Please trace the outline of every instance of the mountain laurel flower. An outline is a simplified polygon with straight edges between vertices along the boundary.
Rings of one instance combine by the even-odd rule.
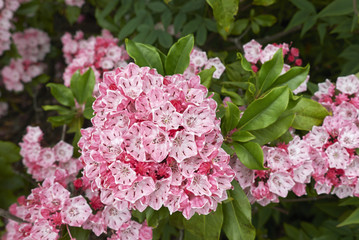
[[[158,74],[154,68],[142,67],[130,63],[128,66],[104,73],[103,81],[98,84],[99,94],[93,105],[95,115],[92,119],[92,127],[81,130],[82,136],[79,142],[79,146],[82,151],[81,159],[85,165],[83,174],[91,184],[91,189],[100,191],[100,199],[106,206],[104,212],[108,212],[105,219],[115,230],[119,230],[123,223],[129,219],[128,213],[122,211],[134,209],[142,211],[149,206],[156,210],[163,206],[169,208],[170,212],[180,211],[188,220],[194,213],[207,214],[216,209],[218,202],[227,198],[226,191],[231,188],[231,183],[235,174],[229,165],[229,156],[221,147],[223,140],[219,125],[220,121],[216,117],[216,102],[212,99],[207,97],[207,89],[201,85],[199,75],[187,78],[180,74],[164,77]]]

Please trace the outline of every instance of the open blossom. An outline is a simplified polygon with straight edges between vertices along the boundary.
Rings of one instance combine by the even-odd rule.
[[[69,86],[72,75],[78,70],[79,70],[81,74],[85,72],[90,68],[94,71],[97,82],[103,81],[101,77],[104,71],[112,70],[117,67],[127,66],[126,60],[130,59],[126,52],[124,46],[117,46],[118,39],[114,38],[109,31],[103,30],[101,36],[93,37],[84,40],[84,34],[80,31],[73,36],[69,33],[65,33],[61,38],[63,45],[62,49],[66,63],[68,64],[63,75],[64,81],[66,86]],[[73,3],[77,1],[72,0]]]
[[[217,202],[223,200],[227,197],[226,192],[231,187],[230,183],[234,176],[234,172],[229,166],[229,155],[225,153],[221,146],[223,139],[220,133],[219,120],[215,118],[216,103],[212,98],[206,98],[207,89],[201,85],[198,75],[187,79],[182,75],[176,75],[163,77],[154,70],[147,67],[141,68],[131,62],[127,67],[104,73],[104,79],[99,85],[99,95],[93,105],[95,116],[92,120],[93,126],[82,130],[82,137],[79,142],[82,153],[81,159],[85,163],[84,172],[85,178],[92,182],[91,188],[101,191],[101,201],[106,205],[121,203],[116,210],[135,209],[142,211],[148,206],[156,210],[163,206],[168,207],[171,213],[181,211],[186,218],[190,218],[194,213],[207,214],[211,211],[216,209]],[[116,229],[120,224],[113,225]]]

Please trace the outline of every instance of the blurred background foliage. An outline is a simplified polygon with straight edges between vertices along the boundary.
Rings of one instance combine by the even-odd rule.
[[[237,60],[237,52],[243,52],[242,46],[253,38],[262,44],[286,42],[299,49],[304,64],[311,64],[308,96],[314,93],[317,84],[328,78],[334,81],[338,76],[359,73],[359,38],[358,9],[359,5],[358,0],[180,0],[87,0],[82,8],[65,5],[64,0],[33,0],[21,5],[15,14],[16,21],[13,31],[21,31],[29,27],[40,28],[51,36],[51,52],[47,56],[48,68],[46,74],[27,84],[25,94],[8,92],[1,86],[0,100],[9,102],[10,106],[8,115],[0,120],[0,208],[8,208],[20,195],[28,194],[33,184],[21,163],[18,144],[28,124],[40,125],[44,132],[50,135],[45,137],[55,142],[60,139],[61,129],[52,129],[50,124],[45,120],[54,113],[42,111],[40,106],[56,104],[45,82],[62,83],[61,75],[56,74],[63,70],[65,65],[61,49],[61,36],[66,32],[74,33],[79,30],[83,31],[87,37],[98,34],[103,28],[108,30],[123,43],[126,38],[143,43],[152,44],[165,53],[177,39],[191,33],[195,36],[195,45],[208,53],[210,57],[217,56],[228,66]],[[359,233],[359,214],[355,211],[359,205],[359,200],[354,198],[341,200],[331,196],[317,196],[311,191],[312,186],[307,187],[308,196],[299,199],[293,195],[281,200],[279,204],[271,204],[265,207],[256,204],[252,207],[253,223],[257,231],[257,239],[359,239]],[[16,46],[11,48],[0,57],[0,68],[9,63],[10,59],[18,57]],[[170,229],[162,233],[162,239],[173,239],[173,235],[178,235],[175,230]],[[3,231],[3,224],[0,220],[0,227]]]

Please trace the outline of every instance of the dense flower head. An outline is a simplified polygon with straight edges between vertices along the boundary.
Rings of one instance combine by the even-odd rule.
[[[283,57],[286,57],[284,66],[281,75],[288,71],[291,67],[291,65],[298,66],[302,65],[302,61],[299,57],[299,49],[292,47],[287,43],[277,44],[269,44],[262,49],[262,45],[255,40],[251,40],[251,41],[243,45],[244,52],[244,56],[248,62],[252,63],[252,68],[255,72],[258,71],[258,60],[262,64],[272,59],[275,53],[281,48],[283,52]],[[309,76],[307,76],[306,80],[296,89],[292,92],[296,94],[303,92],[307,90],[307,83],[309,79]]]
[[[221,147],[223,140],[219,126],[220,121],[215,117],[216,103],[213,99],[207,97],[207,89],[201,85],[199,77],[195,76],[188,79],[179,74],[165,77],[157,74],[156,70],[145,67],[141,68],[131,62],[127,67],[104,73],[104,79],[99,85],[99,95],[93,105],[95,116],[92,120],[93,126],[82,130],[82,137],[79,142],[82,153],[81,159],[85,164],[83,175],[91,182],[91,189],[100,191],[101,201],[107,205],[117,204],[123,208],[143,210],[149,206],[156,210],[163,206],[168,207],[170,212],[181,211],[186,218],[190,218],[194,213],[207,214],[211,211],[216,209],[218,202],[227,198],[226,191],[231,188],[231,181],[234,176],[234,172],[229,166],[229,156]]]
[[[82,164],[79,160],[72,157],[73,153],[73,146],[63,141],[58,142],[54,147],[42,147],[41,142],[43,134],[40,128],[28,126],[27,128],[27,132],[24,136],[20,145],[21,148],[20,153],[23,158],[23,163],[27,168],[27,172],[32,175],[32,177],[38,181],[41,181],[49,177],[54,176],[56,181],[65,184],[74,180],[79,171],[82,169]]]
[[[205,69],[210,69],[211,67],[215,67],[215,72],[213,73],[213,77],[219,79],[224,71],[226,67],[222,64],[221,60],[217,57],[208,59],[206,52],[200,50],[195,48],[196,49],[193,49],[190,55],[190,62],[188,67],[185,71],[183,75],[187,78],[189,79],[191,77],[196,75]]]
[[[3,82],[7,90],[22,91],[24,87],[22,83],[28,83],[34,78],[40,75],[45,71],[46,65],[42,62],[47,54],[50,50],[50,39],[48,35],[44,32],[40,30],[32,28],[28,28],[23,32],[18,32],[13,34],[13,40],[19,54],[22,58],[15,59],[11,59],[10,64],[4,67],[1,71],[1,75],[3,79]]]
[[[123,45],[119,46],[117,45],[118,39],[114,38],[108,30],[103,30],[101,36],[91,37],[85,40],[83,32],[79,31],[72,37],[70,33],[65,33],[61,38],[63,45],[62,49],[66,63],[68,64],[63,75],[64,81],[66,86],[70,85],[71,77],[78,69],[82,74],[90,68],[92,68],[95,74],[97,82],[101,81],[102,73],[108,70],[112,70],[118,67],[127,65],[126,61],[129,57]]]

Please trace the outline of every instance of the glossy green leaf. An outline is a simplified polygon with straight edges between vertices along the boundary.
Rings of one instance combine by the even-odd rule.
[[[234,18],[238,11],[239,0],[206,0],[206,2],[210,5],[213,10],[213,14],[217,22],[217,27],[220,33],[225,40],[229,33],[230,34],[231,30],[233,26]]]
[[[256,138],[252,141],[257,143],[262,146],[262,145],[266,144],[275,140],[284,134],[291,126],[294,120],[295,116],[296,115],[292,114],[282,117],[280,117],[277,121],[265,128],[251,131],[251,132],[255,137]]]
[[[352,224],[359,224],[359,208],[358,208],[352,212],[347,218],[338,225],[338,227],[340,227]]]
[[[145,210],[146,216],[147,224],[152,227],[156,227],[158,226],[160,221],[163,219],[167,218],[170,215],[168,210],[166,207],[162,207],[158,210],[153,210],[153,209],[149,207]]]
[[[225,125],[225,129],[227,133],[228,132],[235,128],[238,124],[240,117],[240,111],[238,107],[234,104],[230,102],[227,102],[227,105],[225,115],[225,119],[223,123]]]
[[[263,152],[261,146],[257,143],[253,142],[249,142],[243,143],[234,142],[233,145],[236,154],[238,158],[247,168],[252,169],[263,170],[265,169],[263,165]]]
[[[253,72],[251,62],[250,64],[242,54],[238,52],[237,55],[237,56],[241,63],[243,69],[248,72]]]
[[[198,75],[200,76],[201,80],[201,84],[205,86],[208,90],[210,88],[212,80],[213,73],[214,73],[216,69],[214,68],[216,67],[212,67],[209,69],[205,69],[201,71]]]
[[[92,96],[94,87],[96,82],[95,77],[93,70],[90,68],[82,75],[80,75],[79,72],[74,73],[74,74],[71,79],[70,87],[74,96],[79,104],[81,104],[85,102],[88,98]]]
[[[45,86],[50,87],[51,91],[51,93],[55,98],[58,102],[65,106],[75,106],[74,96],[72,92],[69,88],[62,84],[50,83],[49,83]]]
[[[272,59],[268,61],[263,64],[258,72],[258,80],[256,84],[258,86],[256,86],[260,93],[262,93],[266,91],[270,88],[277,78],[281,73],[283,68],[283,56],[282,49],[279,49],[274,55]]]
[[[185,220],[183,221],[185,230],[187,231],[200,238],[198,239],[209,240],[218,240],[220,236],[222,226],[223,222],[223,213],[221,204],[220,203],[217,207],[216,211],[211,213],[207,215],[200,215],[196,214],[189,219],[190,220]]]
[[[156,69],[158,73],[163,75],[164,73],[163,66],[160,54],[155,47],[152,46],[147,44],[140,43],[134,42],[128,39],[126,39],[126,50],[130,57],[134,59],[136,64],[141,67],[147,66]]]
[[[189,65],[190,55],[194,45],[194,39],[193,35],[187,35],[187,36],[179,39],[170,49],[167,55],[166,61],[165,64],[165,71],[167,75],[178,74],[182,74]]]
[[[230,97],[232,102],[239,106],[241,106],[245,104],[244,100],[242,98],[238,93],[231,91],[228,90],[223,87],[222,86],[221,93],[223,94]]]
[[[255,236],[255,229],[251,223],[251,206],[246,195],[243,191],[236,180],[231,183],[235,189],[228,191],[228,197],[234,200],[224,203],[223,204],[223,216],[224,214],[223,228],[224,232],[229,240],[237,240],[241,239],[250,240],[254,240]]]
[[[85,108],[83,112],[84,117],[87,119],[91,119],[94,115],[93,113],[94,113],[92,106],[94,101],[96,100],[94,99],[96,98],[92,97],[90,98],[86,101]]]
[[[311,130],[314,125],[320,125],[323,121],[325,117],[329,115],[328,111],[319,103],[313,100],[306,98],[302,98],[299,102],[294,108],[290,110],[291,112],[296,114],[295,118],[292,125],[295,129],[303,130],[307,130],[307,131]]]
[[[238,127],[243,130],[257,130],[268,126],[275,122],[284,111],[287,107],[289,99],[289,92],[288,87],[284,86],[282,87],[278,87],[273,89],[268,93],[264,97],[257,99],[250,104],[244,112],[240,120]]]
[[[63,231],[64,232],[63,236],[58,240],[69,240],[73,239],[80,240],[85,240],[89,239],[90,234],[91,232],[90,230],[86,230],[82,228],[76,227],[71,227],[69,228],[71,233],[72,238],[71,239],[66,229],[65,227]]]
[[[275,81],[272,86],[273,87],[287,85],[292,91],[299,87],[299,85],[303,83],[307,77],[309,72],[309,65],[305,66],[307,67],[293,67],[288,71],[282,75],[279,76]]]
[[[226,144],[224,143],[222,143],[222,146],[221,146],[226,153],[232,156],[235,152],[233,149]]]
[[[52,116],[47,119],[52,125],[54,127],[56,127],[71,123],[75,116],[75,114],[68,114],[66,115]]]
[[[19,155],[20,149],[18,146],[11,142],[5,141],[0,141],[0,162],[9,163],[13,163],[19,161],[21,158],[20,153]]]
[[[244,131],[240,130],[235,132],[231,135],[231,139],[234,141],[243,142],[247,142],[252,140],[256,138],[254,135],[247,131]]]

